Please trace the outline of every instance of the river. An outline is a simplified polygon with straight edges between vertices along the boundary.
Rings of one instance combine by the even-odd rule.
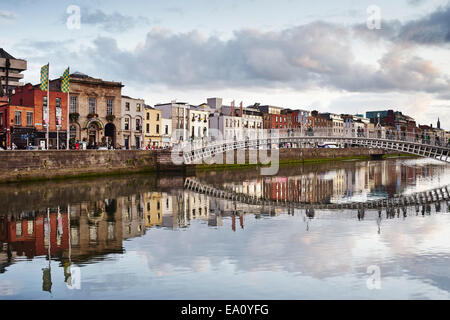
[[[255,205],[212,197],[184,189],[184,178],[177,176],[134,175],[129,176],[33,183],[0,185],[0,299],[450,299],[450,205],[445,201],[394,209],[326,209],[322,205],[359,203],[411,194],[450,185],[450,169],[444,164],[425,159],[398,158],[380,161],[349,161],[281,167],[277,176],[260,176],[258,169],[206,171],[198,172],[194,179],[215,188],[280,202],[279,205]],[[304,205],[296,208],[286,205],[293,202]]]

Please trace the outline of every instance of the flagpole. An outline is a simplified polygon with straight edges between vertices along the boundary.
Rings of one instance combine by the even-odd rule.
[[[70,136],[69,138],[70,133],[69,126],[69,118],[70,100],[70,93],[68,90],[67,97],[67,120],[66,137],[66,150],[69,150],[69,142]]]
[[[70,123],[70,80],[70,67],[68,67],[66,71],[68,72],[67,77],[68,77],[67,80],[69,84],[67,92],[67,118],[66,123],[67,121],[66,134],[66,150],[69,150],[70,136],[70,127],[69,129]],[[61,82],[64,82],[64,74],[63,77],[63,81]]]
[[[47,140],[46,138],[47,145],[46,149],[49,150],[49,135],[50,117],[50,94],[49,77],[50,79],[49,72],[49,62],[48,64],[48,73],[47,82],[48,80],[47,87],[47,134]]]

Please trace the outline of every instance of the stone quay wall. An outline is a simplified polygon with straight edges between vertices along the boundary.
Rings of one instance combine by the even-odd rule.
[[[61,150],[59,151],[0,151],[0,183],[5,183],[29,180],[46,180],[65,177],[77,177],[114,174],[124,174],[144,172],[174,172],[185,173],[197,167],[195,166],[173,165],[171,158],[171,154],[169,150],[155,151],[133,150],[99,150],[71,151]],[[299,162],[317,159],[337,159],[341,158],[379,156],[385,154],[384,150],[359,148],[348,148],[344,149],[279,149],[279,156],[280,162]],[[234,152],[234,158],[237,159],[237,154],[244,151]],[[248,150],[244,155],[248,164]],[[224,160],[223,164],[230,164]],[[202,168],[207,167],[203,163]]]

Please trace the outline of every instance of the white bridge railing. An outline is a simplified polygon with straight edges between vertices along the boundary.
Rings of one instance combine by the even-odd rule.
[[[185,142],[182,147],[185,163],[189,164],[222,153],[238,149],[251,149],[255,150],[281,148],[313,148],[321,144],[334,143],[339,147],[358,146],[398,151],[433,158],[441,161],[450,162],[450,147],[441,135],[423,133],[419,134],[396,131],[374,129],[368,130],[359,130],[342,129],[342,132],[333,132],[333,129],[311,129],[307,130],[299,129],[276,129],[272,130],[260,129],[262,130],[248,132],[236,129],[234,139],[216,139],[216,137],[205,137],[194,142]]]

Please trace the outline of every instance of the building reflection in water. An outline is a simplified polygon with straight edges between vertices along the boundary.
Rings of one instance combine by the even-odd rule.
[[[378,197],[390,197],[403,192],[409,186],[413,186],[428,177],[437,175],[446,169],[442,166],[407,166],[394,162],[383,161],[379,162],[355,162],[351,169],[345,168],[322,171],[312,171],[299,174],[287,174],[283,176],[260,177],[238,182],[226,182],[221,184],[221,188],[241,194],[283,202],[316,203],[332,203],[344,200],[350,201],[361,200]]]
[[[70,286],[71,278],[71,266],[105,260],[108,254],[120,254],[124,252],[124,240],[142,236],[151,228],[162,228],[175,230],[188,227],[192,221],[196,220],[210,227],[223,227],[225,219],[231,220],[228,225],[234,231],[245,229],[245,217],[252,216],[258,219],[262,216],[275,216],[281,214],[300,215],[305,219],[307,231],[310,227],[310,220],[317,219],[317,212],[313,209],[302,210],[279,207],[265,207],[220,199],[181,189],[175,189],[167,192],[145,191],[129,195],[48,208],[39,210],[5,214],[0,216],[0,274],[6,271],[8,266],[18,261],[22,257],[29,259],[39,256],[47,257],[49,265],[42,270],[42,290],[51,292],[52,284],[51,259],[59,261],[63,267],[65,280]],[[375,195],[391,196],[403,192],[407,186],[415,185],[424,178],[439,174],[439,167],[415,166],[410,167],[384,161],[376,163],[355,163],[351,170],[339,168],[334,170],[314,171],[290,175],[269,177],[258,177],[238,182],[220,182],[221,188],[244,194],[282,202],[327,203],[363,194],[369,197]],[[404,218],[409,214],[428,215],[434,212],[448,211],[449,206],[443,207],[441,203],[420,206],[410,209],[392,209],[376,212],[375,216],[379,232],[381,232],[381,219]],[[366,219],[366,211],[358,210],[348,216],[362,220]],[[327,212],[321,212],[319,217],[327,217]]]

